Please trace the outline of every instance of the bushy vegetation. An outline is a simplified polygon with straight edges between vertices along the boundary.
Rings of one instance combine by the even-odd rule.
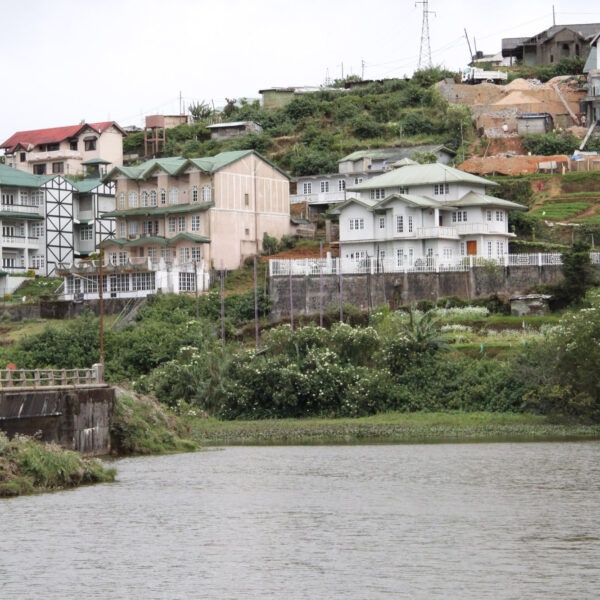
[[[69,488],[85,484],[114,481],[115,470],[104,467],[97,459],[83,459],[79,453],[65,450],[53,444],[44,444],[31,438],[19,437],[9,441],[4,433],[0,432],[0,497],[13,496],[37,492]]]
[[[512,68],[509,77],[509,82],[519,77],[527,79],[538,79],[544,83],[555,77],[565,75],[577,75],[582,74],[585,63],[584,59],[580,57],[564,57],[559,61],[551,65],[543,65],[527,67],[522,64]]]

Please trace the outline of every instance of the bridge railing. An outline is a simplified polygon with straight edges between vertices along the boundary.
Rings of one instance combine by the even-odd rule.
[[[77,386],[95,385],[103,383],[103,365],[97,364],[91,368],[73,369],[0,369],[0,391],[10,388],[20,388],[27,387],[38,388],[42,387]]]

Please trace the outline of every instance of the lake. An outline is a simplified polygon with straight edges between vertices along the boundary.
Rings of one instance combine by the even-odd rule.
[[[0,597],[18,600],[83,598],[122,599],[317,599],[440,598],[457,599],[598,598],[600,575],[600,442],[560,443],[229,447],[207,452],[118,460],[118,483],[1,501]]]

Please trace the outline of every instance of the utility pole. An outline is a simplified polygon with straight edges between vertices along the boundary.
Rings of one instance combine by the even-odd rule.
[[[100,241],[99,256],[99,297],[99,333],[100,355],[99,360],[100,364],[104,365],[104,314],[103,291],[103,268],[104,252],[102,246],[102,241]]]
[[[364,80],[365,62],[364,59],[361,59],[361,80]]]
[[[423,12],[422,27],[420,48],[419,55],[419,60],[417,70],[430,69],[433,67],[431,51],[429,24],[429,14],[435,14],[435,12],[428,9],[429,0],[415,0],[415,7],[418,3],[423,5]]]
[[[469,49],[470,61],[471,63],[473,60],[473,53],[471,47],[470,41],[468,36],[466,28],[464,30],[465,35],[468,45]]]
[[[553,22],[553,26],[557,25],[556,24],[555,11],[555,7],[553,4],[552,8]]]

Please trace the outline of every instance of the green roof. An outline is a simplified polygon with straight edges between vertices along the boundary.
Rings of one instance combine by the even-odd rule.
[[[192,233],[180,233],[173,237],[169,238],[158,236],[149,236],[137,238],[133,240],[129,240],[122,238],[114,238],[103,241],[103,246],[109,246],[112,244],[122,247],[132,247],[149,244],[156,244],[164,246],[176,244],[182,240],[189,241],[195,243],[210,243],[210,238]]]
[[[0,218],[20,218],[36,220],[42,220],[45,218],[38,214],[21,212],[9,211],[0,211]]]
[[[169,238],[168,243],[170,245],[175,244],[182,240],[190,241],[196,243],[210,243],[210,238],[203,236],[195,234],[189,233],[181,233],[171,238]]]
[[[450,154],[455,155],[454,151],[442,145],[421,145],[421,146],[398,148],[385,148],[366,150],[362,150],[356,151],[342,158],[337,162],[354,161],[364,158],[368,158],[376,160],[390,160],[397,161],[405,158],[409,158],[416,152],[437,152],[442,150]]]
[[[148,207],[118,210],[103,213],[102,217],[117,217],[140,216],[155,216],[196,212],[202,212],[207,210],[214,206],[214,202],[203,202],[205,203],[182,204],[160,207]]]
[[[149,244],[167,245],[167,241],[165,237],[151,236],[147,236],[149,237],[144,237],[133,240],[128,241],[123,245],[127,247]]]
[[[104,183],[101,180],[96,178],[94,179],[86,179],[78,181],[72,180],[67,178],[65,179],[74,186],[79,193],[88,193]]]
[[[452,203],[458,207],[478,206],[501,207],[509,209],[528,210],[527,206],[495,197],[474,192],[470,192],[458,201]]]
[[[411,165],[395,169],[348,188],[348,191],[360,191],[383,188],[419,186],[420,185],[431,185],[443,183],[468,183],[483,186],[497,186],[497,183],[439,163],[423,164]]]
[[[190,167],[195,167],[207,173],[212,174],[237,161],[253,154],[262,159],[289,179],[291,179],[289,175],[271,161],[253,150],[239,150],[220,153],[212,157],[194,158],[172,157],[149,160],[135,167],[115,167],[104,177],[104,181],[112,179],[120,174],[130,179],[145,179],[151,175],[154,170],[160,168],[172,176],[178,176]]]
[[[52,176],[46,176],[34,175],[18,169],[10,167],[0,163],[0,186],[13,186],[38,188],[52,178]]]
[[[365,208],[370,211],[376,211],[383,208],[389,202],[395,200],[402,200],[413,206],[421,208],[441,208],[450,209],[454,207],[442,202],[421,196],[410,194],[392,194],[381,200],[377,201],[368,199],[362,199],[350,198],[343,203],[338,205],[329,211],[330,214],[340,214],[341,209],[351,204],[357,204]]]
[[[94,158],[82,162],[81,164],[85,166],[92,165],[104,165],[111,164],[110,161],[105,160],[100,158]]]

